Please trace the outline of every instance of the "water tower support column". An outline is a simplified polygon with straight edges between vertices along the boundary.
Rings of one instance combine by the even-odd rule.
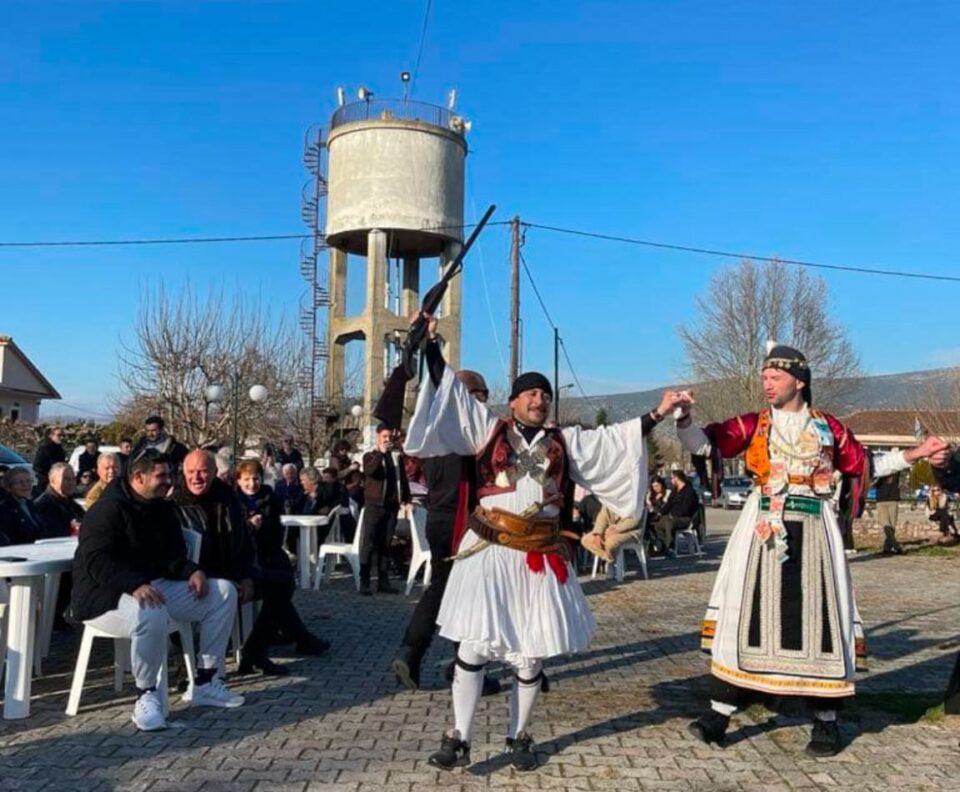
[[[385,343],[391,328],[383,321],[385,316],[387,252],[387,234],[379,229],[372,229],[368,235],[366,302],[364,335],[366,339],[364,369],[364,411],[369,431],[364,434],[372,436],[372,415],[373,409],[383,389],[384,375]]]
[[[455,370],[460,368],[461,328],[461,309],[463,273],[451,280],[441,305],[440,318],[438,325],[438,331],[444,340],[444,355],[449,365]],[[444,273],[448,265],[454,260],[461,250],[462,243],[458,241],[450,241],[445,246],[441,261],[441,269]]]

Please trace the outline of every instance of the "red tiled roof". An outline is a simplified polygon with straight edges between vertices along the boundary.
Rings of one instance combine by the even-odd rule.
[[[935,434],[960,434],[960,410],[878,409],[873,410],[859,410],[841,418],[841,422],[857,435],[914,436],[915,423],[918,419],[923,432]]]

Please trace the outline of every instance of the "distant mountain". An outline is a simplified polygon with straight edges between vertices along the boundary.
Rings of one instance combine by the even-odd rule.
[[[859,377],[852,379],[844,402],[833,410],[840,416],[859,409],[906,408],[940,406],[946,408],[960,406],[949,403],[960,394],[960,368],[942,368],[920,371]],[[665,385],[660,388],[629,393],[593,396],[588,401],[581,397],[562,395],[563,412],[574,411],[583,422],[592,422],[598,409],[604,408],[611,422],[623,420],[642,414],[656,406],[664,389],[675,386]],[[816,380],[813,381],[813,392],[816,399]]]

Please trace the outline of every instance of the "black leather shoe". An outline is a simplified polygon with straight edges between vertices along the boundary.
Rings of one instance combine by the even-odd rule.
[[[817,758],[836,756],[842,749],[842,745],[838,721],[825,721],[814,717],[811,739],[806,748],[806,753],[810,756]]]
[[[413,648],[406,646],[402,646],[400,651],[391,663],[391,669],[395,674],[399,684],[411,691],[419,690],[420,680],[420,658]]]
[[[286,666],[280,665],[267,658],[263,658],[258,660],[242,657],[238,667],[238,673],[242,675],[249,675],[254,673],[256,669],[260,670],[264,676],[273,676],[280,677],[289,675],[290,671]]]
[[[726,730],[729,724],[729,717],[722,715],[714,710],[710,710],[688,725],[688,731],[703,742],[708,744],[712,743],[721,744],[724,740]]]
[[[428,758],[428,764],[441,769],[447,770],[468,765],[470,761],[470,747],[468,743],[460,739],[459,732],[454,731],[450,734],[444,734],[440,749]]]
[[[295,649],[298,654],[309,656],[319,656],[327,652],[331,646],[329,642],[312,635],[309,635],[297,641]]]
[[[525,732],[521,732],[517,738],[506,738],[506,750],[509,755],[512,766],[519,772],[531,771],[538,766],[538,760],[536,755],[533,750],[533,741],[531,736]]]

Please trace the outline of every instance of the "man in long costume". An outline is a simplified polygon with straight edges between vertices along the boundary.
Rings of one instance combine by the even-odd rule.
[[[511,698],[507,749],[516,770],[531,770],[538,764],[526,726],[539,693],[543,659],[586,649],[596,626],[572,566],[570,546],[560,531],[570,516],[575,482],[595,493],[601,501],[620,514],[638,514],[646,488],[645,435],[678,400],[678,394],[666,393],[660,407],[646,416],[596,430],[544,428],[553,394],[548,380],[541,374],[527,373],[516,378],[510,396],[511,418],[501,420],[471,396],[444,361],[436,337],[431,337],[425,352],[429,376],[422,385],[405,444],[407,453],[420,457],[454,454],[477,457],[477,505],[469,517],[467,530],[461,538],[437,619],[442,637],[459,644],[453,687],[454,727],[443,735],[441,748],[428,759],[432,765],[445,769],[469,764],[472,723],[482,690],[484,665],[495,658],[513,665],[516,679]]]
[[[859,515],[861,491],[871,477],[870,462],[858,440],[836,418],[811,406],[811,375],[804,354],[788,346],[772,346],[763,362],[762,387],[768,407],[701,428],[692,423],[685,407],[677,423],[678,437],[691,453],[712,458],[715,478],[722,467],[722,459],[744,454],[746,469],[756,483],[727,545],[702,626],[702,648],[711,655],[711,708],[689,726],[692,733],[705,742],[722,742],[731,715],[738,709],[767,695],[805,697],[815,719],[808,754],[828,757],[842,750],[836,714],[840,701],[854,694],[854,675],[865,655],[862,625],[856,606],[837,515],[843,507],[846,520]],[[933,437],[917,448],[873,457],[874,475],[880,476],[909,467],[912,461],[938,452],[945,444]]]

